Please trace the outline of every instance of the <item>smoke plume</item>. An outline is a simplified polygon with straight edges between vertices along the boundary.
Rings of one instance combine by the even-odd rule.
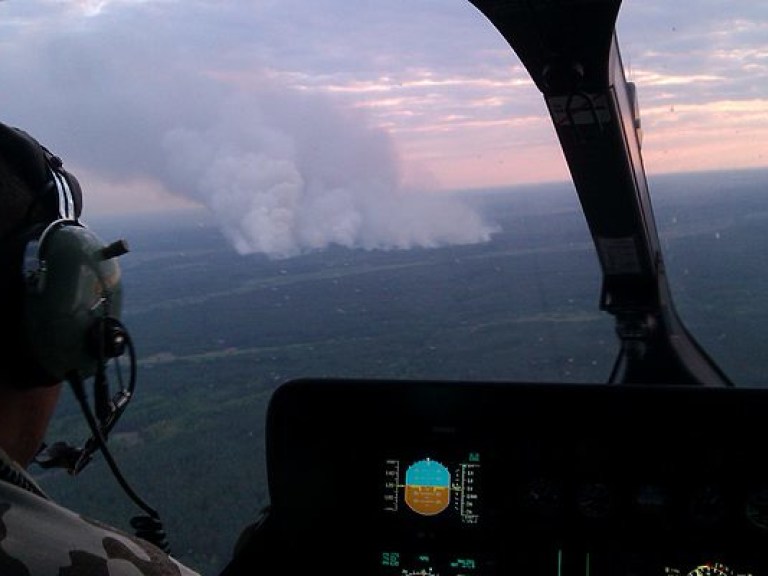
[[[353,248],[378,249],[424,247],[487,241],[493,230],[479,215],[454,198],[413,188],[403,182],[399,160],[390,137],[384,130],[370,126],[363,112],[342,108],[323,95],[298,92],[271,82],[269,87],[230,99],[208,126],[194,129],[177,127],[165,133],[163,144],[175,190],[182,190],[209,208],[238,253],[263,253],[275,257],[285,257],[324,248],[333,244]]]
[[[237,8],[237,3],[101,3],[86,14],[66,3],[54,3],[55,14],[42,9],[49,3],[39,5],[38,26],[18,26],[6,42],[0,68],[7,89],[0,92],[5,121],[29,130],[62,157],[84,185],[86,210],[151,205],[154,197],[140,189],[146,183],[162,201],[163,192],[188,197],[208,207],[227,237],[239,252],[285,257],[338,245],[355,248],[384,249],[486,241],[493,230],[479,215],[454,199],[405,178],[392,136],[379,127],[346,96],[325,92],[321,87],[301,89],[284,84],[273,70],[304,70],[309,77],[322,78],[322,62],[317,69],[296,67],[315,56],[299,50],[300,58],[291,60],[294,49],[273,54],[270,49],[269,22],[280,22],[280,2],[265,11]],[[231,26],[242,18],[252,18],[248,25]],[[138,41],[136,30],[152,42]],[[34,32],[43,25],[46,35]]]

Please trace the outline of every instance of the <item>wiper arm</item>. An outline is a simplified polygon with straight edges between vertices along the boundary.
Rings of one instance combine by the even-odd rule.
[[[626,81],[614,28],[621,0],[470,0],[492,22],[513,48],[543,95],[573,179],[598,255],[603,276],[600,307],[615,317],[621,352],[611,380],[629,383],[731,386],[729,379],[688,332],[674,308],[663,261],[642,159],[640,122],[634,85]]]

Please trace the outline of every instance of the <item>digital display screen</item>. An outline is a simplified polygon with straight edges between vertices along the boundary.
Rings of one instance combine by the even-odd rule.
[[[480,520],[481,486],[480,481],[481,465],[479,452],[468,452],[464,458],[453,460],[433,457],[429,455],[413,459],[390,458],[383,462],[383,478],[382,511],[395,515],[406,515],[413,514],[423,517],[438,517],[442,519],[454,519],[458,524],[469,526],[478,524]]]
[[[426,383],[322,383],[297,382],[273,402],[270,489],[286,541],[300,550],[311,547],[341,555],[363,573],[381,576],[505,576],[513,573],[546,576],[767,576],[768,473],[763,460],[768,393],[747,390],[661,389],[642,387]],[[295,555],[300,563],[314,563],[313,556]]]

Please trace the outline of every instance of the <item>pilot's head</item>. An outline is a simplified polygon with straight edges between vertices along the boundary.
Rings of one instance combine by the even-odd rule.
[[[22,131],[0,123],[0,329],[2,333],[0,348],[0,387],[21,389],[49,386],[57,383],[59,379],[46,372],[35,360],[25,335],[24,325],[26,282],[24,274],[25,259],[30,246],[51,223],[65,216],[74,220],[78,218],[82,207],[81,192],[76,179],[61,168],[60,162],[33,138]]]

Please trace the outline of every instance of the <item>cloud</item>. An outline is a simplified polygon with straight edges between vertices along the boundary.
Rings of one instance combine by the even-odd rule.
[[[205,128],[196,130],[184,128],[171,129],[162,140],[169,163],[169,175],[177,189],[184,190],[212,210],[224,232],[240,253],[260,252],[280,258],[335,245],[371,249],[429,247],[454,243],[473,243],[487,240],[494,229],[468,208],[444,196],[428,195],[403,185],[398,158],[388,133],[369,125],[362,111],[335,107],[333,99],[293,91],[263,76],[258,90],[229,100]]]
[[[702,74],[669,74],[635,69],[633,72],[633,80],[637,83],[645,87],[668,86],[674,86],[717,82],[722,82],[725,78],[721,76]]]
[[[665,3],[653,2],[625,3],[620,14],[619,38],[629,77],[637,83],[644,134],[644,155],[648,172],[665,172],[766,166],[768,158],[763,152],[768,143],[768,4],[760,0],[733,2],[725,0],[709,0],[697,3],[694,11],[685,3]]]
[[[703,170],[711,169],[713,152],[717,154],[718,159],[733,168],[757,167],[766,164],[768,157],[765,153],[768,148],[768,100],[721,100],[701,104],[687,103],[649,107],[644,110],[643,121],[645,132],[644,146],[646,165],[656,172]]]
[[[203,3],[189,17],[188,5],[92,3],[82,6],[80,18],[70,12],[59,15],[70,19],[69,25],[26,39],[25,53],[16,52],[24,66],[4,71],[16,77],[29,93],[51,95],[37,100],[6,97],[6,108],[23,121],[18,122],[98,181],[157,182],[165,190],[192,199],[208,207],[235,248],[242,253],[259,252],[280,258],[333,245],[368,248],[403,248],[486,241],[493,230],[475,212],[446,196],[428,195],[405,178],[420,171],[404,165],[389,133],[373,122],[369,113],[332,93],[286,85],[274,70],[240,62],[242,51],[248,51],[249,41],[219,34],[213,39],[204,17],[211,15],[212,6]],[[238,15],[225,9],[215,16],[225,21]],[[123,195],[136,190],[136,186],[122,185],[117,188]],[[190,28],[179,25],[182,13],[190,18]]]
[[[563,176],[561,156],[541,98],[510,48],[488,21],[466,0],[373,0],[367,3],[333,0],[262,0],[258,2],[216,2],[201,0],[84,0],[79,3],[54,0],[0,2],[0,69],[5,85],[0,97],[5,119],[28,128],[76,164],[107,180],[141,181],[168,168],[162,143],[165,134],[180,127],[201,134],[210,129],[205,119],[216,115],[232,93],[248,93],[256,82],[273,82],[287,89],[328,97],[341,109],[364,109],[367,127],[387,130],[398,153],[400,174],[431,171],[443,189],[504,184]],[[638,83],[641,111],[725,101],[765,102],[768,82],[768,5],[762,0],[705,0],[693,11],[684,4],[646,0],[621,6],[619,37],[629,76]],[[668,135],[656,133],[650,117],[645,125],[647,148]],[[726,134],[728,117],[718,115],[719,127]],[[536,162],[531,150],[541,151]]]

